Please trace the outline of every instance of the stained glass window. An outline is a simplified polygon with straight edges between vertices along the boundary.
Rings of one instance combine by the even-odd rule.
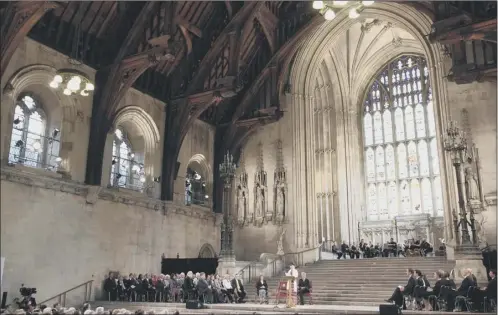
[[[423,57],[415,56],[402,56],[389,63],[379,74],[366,94],[364,112],[365,161],[368,202],[368,220],[392,218],[397,215],[406,214],[426,213],[438,216],[442,215],[442,197],[439,165],[433,100],[427,63]]]
[[[30,167],[43,168],[56,171],[61,160],[58,156],[59,148],[59,129],[55,129],[49,132],[50,136],[46,137],[47,127],[45,115],[40,105],[32,96],[24,95],[17,102],[14,112],[11,140],[11,144],[9,154],[9,162],[14,164],[19,163]]]

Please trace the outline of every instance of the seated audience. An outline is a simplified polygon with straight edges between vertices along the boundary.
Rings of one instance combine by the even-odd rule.
[[[427,256],[427,254],[433,252],[433,248],[431,244],[424,239],[423,239],[420,245],[420,251],[422,256]]]
[[[222,291],[223,291],[223,287],[222,282],[219,275],[217,273],[214,277],[214,280],[212,281],[213,295],[214,301],[217,303],[224,303],[224,296],[225,296]]]
[[[298,283],[298,286],[297,293],[299,297],[299,299],[300,305],[304,305],[304,295],[310,292],[311,286],[311,285],[309,281],[306,277],[306,273],[305,272],[301,272],[301,278]]]
[[[237,273],[231,283],[234,289],[234,293],[237,298],[237,302],[240,303],[242,303],[246,295],[246,293],[244,289],[244,287],[241,280],[240,281],[239,276]]]
[[[188,271],[186,276],[182,287],[184,295],[184,299],[188,300],[196,298],[194,292],[195,294],[194,276],[192,271]]]
[[[348,255],[349,255],[351,259],[350,251],[349,253],[349,247],[344,240],[341,246],[341,251],[345,260],[347,254]]]
[[[268,285],[263,275],[261,275],[259,280],[256,284],[256,291],[258,295],[260,302],[260,304],[267,303],[268,303]]]
[[[353,243],[350,250],[350,258],[353,259],[355,258],[358,259],[360,258],[360,252],[356,246],[355,243]]]
[[[445,297],[448,307],[448,311],[452,311],[455,309],[460,312],[461,305],[455,308],[455,303],[456,297],[461,296],[466,297],[471,287],[477,287],[477,282],[474,275],[472,273],[472,269],[468,268],[464,270],[463,280],[460,286],[457,290],[452,290],[448,291],[448,295]]]
[[[390,298],[386,300],[386,302],[393,303],[399,307],[404,307],[404,297],[412,295],[415,287],[416,283],[414,276],[414,270],[410,268],[407,271],[408,281],[406,285],[404,286],[398,286],[394,291],[391,297]]]
[[[484,298],[486,297],[488,301],[485,302],[489,303],[489,300],[494,300],[496,304],[497,296],[497,287],[496,270],[492,269],[491,269],[488,274],[491,280],[490,279],[486,287],[481,288],[474,290],[474,291],[471,297],[474,302],[479,306],[484,306],[485,300]],[[480,309],[483,311],[484,307]]]
[[[415,286],[413,292],[413,297],[415,300],[417,309],[422,309],[423,307],[423,299],[424,295],[430,287],[430,284],[426,277],[422,273],[420,270],[415,270],[414,276],[416,281]]]

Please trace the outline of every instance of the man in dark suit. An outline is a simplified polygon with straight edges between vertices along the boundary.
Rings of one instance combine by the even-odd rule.
[[[110,272],[109,273],[104,282],[104,291],[107,292],[108,296],[108,299],[111,301],[115,301],[117,297],[117,285],[116,281],[114,277],[114,273]]]
[[[238,303],[242,303],[244,298],[245,298],[246,294],[244,287],[240,279],[238,274],[237,273],[231,283],[233,290],[234,288],[234,293],[237,297],[237,301]]]
[[[472,299],[478,305],[484,305],[484,297],[487,297],[488,300],[492,299],[496,301],[497,297],[497,287],[496,270],[492,269],[491,269],[488,274],[491,279],[486,287],[476,290],[474,292]]]
[[[343,254],[344,260],[346,257],[346,255],[349,255],[351,259],[351,255],[349,249],[349,244],[348,246],[344,240],[341,246],[341,250]]]
[[[389,299],[385,301],[389,303],[394,303],[401,308],[404,304],[404,296],[407,296],[412,294],[414,290],[416,283],[416,281],[413,275],[414,275],[414,270],[410,267],[407,271],[408,280],[407,285],[403,286],[398,286],[394,291],[392,295]]]
[[[298,286],[297,293],[300,299],[300,305],[304,305],[304,295],[310,292],[311,286],[310,282],[306,277],[306,273],[302,271],[301,276],[302,276],[298,283]]]
[[[472,269],[468,268],[464,270],[463,279],[461,284],[459,288],[455,291],[450,291],[446,300],[447,300],[448,307],[448,311],[452,311],[455,307],[455,300],[457,296],[462,296],[466,297],[470,287],[476,287],[477,283],[475,277],[472,273]]]
[[[193,282],[193,276],[194,276],[192,271],[188,271],[183,284],[182,287],[184,294],[185,301],[186,300],[194,299],[195,297],[195,286]]]
[[[197,284],[197,290],[199,297],[200,298],[202,302],[211,301],[212,299],[212,289],[211,287],[206,280],[206,276],[204,272],[202,272],[201,274],[200,272],[200,277]]]

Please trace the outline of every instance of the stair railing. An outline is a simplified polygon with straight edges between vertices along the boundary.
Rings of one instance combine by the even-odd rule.
[[[304,250],[299,252],[284,254],[268,262],[261,267],[262,263],[252,262],[243,268],[238,272],[244,283],[251,283],[259,278],[261,274],[268,278],[274,277],[282,273],[288,264],[292,263],[297,267],[303,266],[309,263],[313,263],[321,259],[320,245],[319,247]]]
[[[83,303],[88,301],[91,300],[92,289],[93,281],[95,280],[90,280],[83,283],[65,291],[52,297],[41,302],[38,302],[39,305],[45,304],[50,301],[57,300],[57,302],[60,306],[65,307],[67,294],[72,292],[82,287],[85,287],[85,294],[84,301]]]

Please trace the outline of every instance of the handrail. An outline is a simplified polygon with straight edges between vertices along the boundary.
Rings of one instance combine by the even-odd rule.
[[[60,305],[60,306],[65,307],[67,293],[68,293],[77,289],[81,287],[85,286],[85,302],[91,299],[92,284],[94,280],[92,279],[65,291],[50,298],[37,303],[41,305],[46,303],[57,298]]]
[[[293,263],[298,267],[305,264],[303,254],[309,252],[317,250],[321,245],[313,248],[307,249],[297,252],[289,253],[282,255],[280,255],[267,263],[263,268],[264,269],[271,265],[271,271],[269,277],[273,277],[282,271],[283,267],[286,263],[286,257],[291,256],[298,259],[294,259]],[[253,268],[256,269],[256,264],[259,262],[252,262],[247,265],[238,271],[238,275],[239,274],[243,276],[247,271],[248,275],[247,280],[251,281],[255,276],[259,277],[259,272],[257,275],[251,272]],[[279,260],[282,261],[282,268],[278,268],[277,264]]]

